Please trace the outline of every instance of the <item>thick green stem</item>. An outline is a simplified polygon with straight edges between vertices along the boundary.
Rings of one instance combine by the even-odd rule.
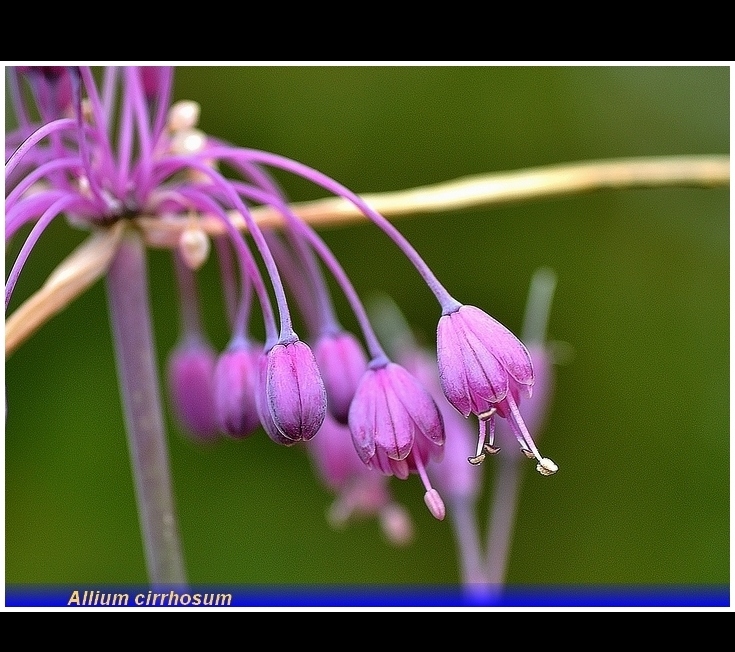
[[[159,383],[150,315],[145,251],[141,237],[137,231],[130,230],[125,236],[107,274],[107,287],[110,317],[115,345],[119,382],[127,429],[130,455],[149,580],[155,586],[182,586],[186,584],[184,565],[170,476],[167,444],[161,405]]]

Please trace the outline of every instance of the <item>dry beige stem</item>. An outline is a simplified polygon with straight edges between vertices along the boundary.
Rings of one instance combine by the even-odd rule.
[[[395,192],[361,195],[372,208],[388,218],[421,213],[448,211],[480,206],[488,207],[600,190],[663,187],[696,187],[707,188],[730,185],[730,158],[725,155],[659,157],[603,160],[530,168],[517,171],[474,176],[443,183]],[[119,244],[123,227],[120,223],[113,228],[97,233],[82,245],[55,270],[41,289],[17,309],[6,321],[6,357],[47,320],[61,310],[105,273]],[[313,226],[337,225],[367,219],[353,204],[341,198],[330,198],[309,202],[291,204],[293,212]],[[184,230],[191,225],[191,215],[181,217],[139,217],[135,223],[143,232],[149,247],[177,247]],[[267,206],[253,207],[252,214],[260,226],[279,227],[284,222],[280,213]],[[197,225],[210,235],[219,235],[225,231],[221,222],[213,216],[202,216]],[[231,211],[230,218],[238,229],[245,231],[245,222],[240,214]]]
[[[52,273],[41,288],[27,300],[5,321],[5,353],[7,357],[26,339],[54,315],[61,311],[72,301],[105,274],[117,250],[125,226],[124,222],[118,222],[113,227],[95,232],[67,257]]]
[[[605,189],[621,189],[667,187],[709,187],[728,186],[730,178],[730,158],[725,155],[657,157],[603,160],[546,166],[515,171],[473,176],[438,184],[400,191],[360,195],[370,206],[387,218],[423,213],[447,211],[480,206],[487,207],[589,192]],[[350,202],[338,197],[291,204],[293,212],[313,226],[322,227],[366,220],[365,216]],[[183,218],[142,217],[141,221],[148,246],[174,247],[187,223]],[[260,226],[282,226],[283,219],[279,212],[267,206],[252,208],[252,215]],[[211,235],[224,234],[224,227],[216,217],[205,216],[200,224]],[[241,215],[232,211],[229,216],[237,228],[245,230],[245,223]]]

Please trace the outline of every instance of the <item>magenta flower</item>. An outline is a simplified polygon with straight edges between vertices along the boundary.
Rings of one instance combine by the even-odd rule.
[[[400,477],[407,475],[400,463],[406,460],[417,437],[423,437],[440,447],[444,441],[443,423],[437,406],[426,390],[402,367],[393,362],[382,367],[367,369],[358,387],[349,412],[349,423],[356,449],[361,459],[369,466],[378,466],[383,472],[392,472]]]
[[[438,494],[431,486],[425,472],[425,466],[429,459],[440,459],[443,453],[444,431],[441,414],[430,394],[406,369],[395,363],[389,363],[383,366],[369,368],[365,373],[358,387],[350,408],[348,421],[356,451],[366,465],[384,474],[406,479],[412,471],[419,473],[426,488],[425,502],[434,516],[440,520],[444,518],[444,507]]]
[[[541,456],[525,424],[518,407],[521,398],[531,398],[534,375],[531,359],[525,346],[504,326],[476,307],[464,305],[453,311],[445,313],[440,319],[437,332],[437,347],[439,374],[443,391],[450,403],[466,417],[472,412],[480,419],[480,432],[477,453],[471,462],[480,464],[486,453],[495,453],[494,439],[495,414],[506,419],[525,454],[537,460],[537,470],[543,475],[555,474],[558,468],[550,459]]]

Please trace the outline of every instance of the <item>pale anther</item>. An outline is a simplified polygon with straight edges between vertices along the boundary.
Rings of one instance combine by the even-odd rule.
[[[555,474],[558,470],[558,466],[549,458],[542,458],[536,468],[536,469],[541,475],[548,476]]]

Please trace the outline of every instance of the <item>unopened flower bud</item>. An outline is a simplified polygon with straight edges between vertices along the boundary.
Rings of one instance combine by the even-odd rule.
[[[197,129],[187,129],[175,133],[171,140],[170,147],[171,152],[175,154],[186,155],[198,153],[204,149],[206,145],[206,135],[201,131]]]
[[[201,107],[198,102],[187,100],[182,100],[173,104],[169,110],[168,117],[168,127],[171,132],[175,132],[195,128],[199,120]]]
[[[180,236],[178,246],[180,252],[183,260],[189,268],[196,271],[205,263],[208,258],[210,250],[210,240],[206,232],[197,225],[191,225],[186,227]]]
[[[261,351],[244,340],[234,342],[219,356],[214,372],[213,387],[217,420],[220,429],[232,437],[240,438],[249,436],[259,427],[260,423],[255,402],[258,376],[258,361]]]
[[[265,385],[257,390],[264,393],[268,414],[261,417],[269,416],[280,434],[292,443],[311,439],[317,432],[323,423],[326,413],[326,394],[316,361],[310,347],[300,340],[283,344],[277,344],[267,353],[264,379]],[[279,438],[279,443],[285,443]]]
[[[171,397],[174,409],[183,426],[200,440],[207,441],[211,440],[217,435],[217,428],[213,389],[213,376],[216,356],[211,347],[201,339],[192,337],[176,347],[170,355],[168,365],[168,377]]]
[[[314,347],[314,354],[324,382],[327,395],[327,405],[330,412],[335,419],[341,423],[347,423],[350,404],[355,394],[356,389],[367,367],[367,359],[363,349],[356,337],[348,332],[344,331],[337,334],[329,334],[321,336],[317,341]]]

